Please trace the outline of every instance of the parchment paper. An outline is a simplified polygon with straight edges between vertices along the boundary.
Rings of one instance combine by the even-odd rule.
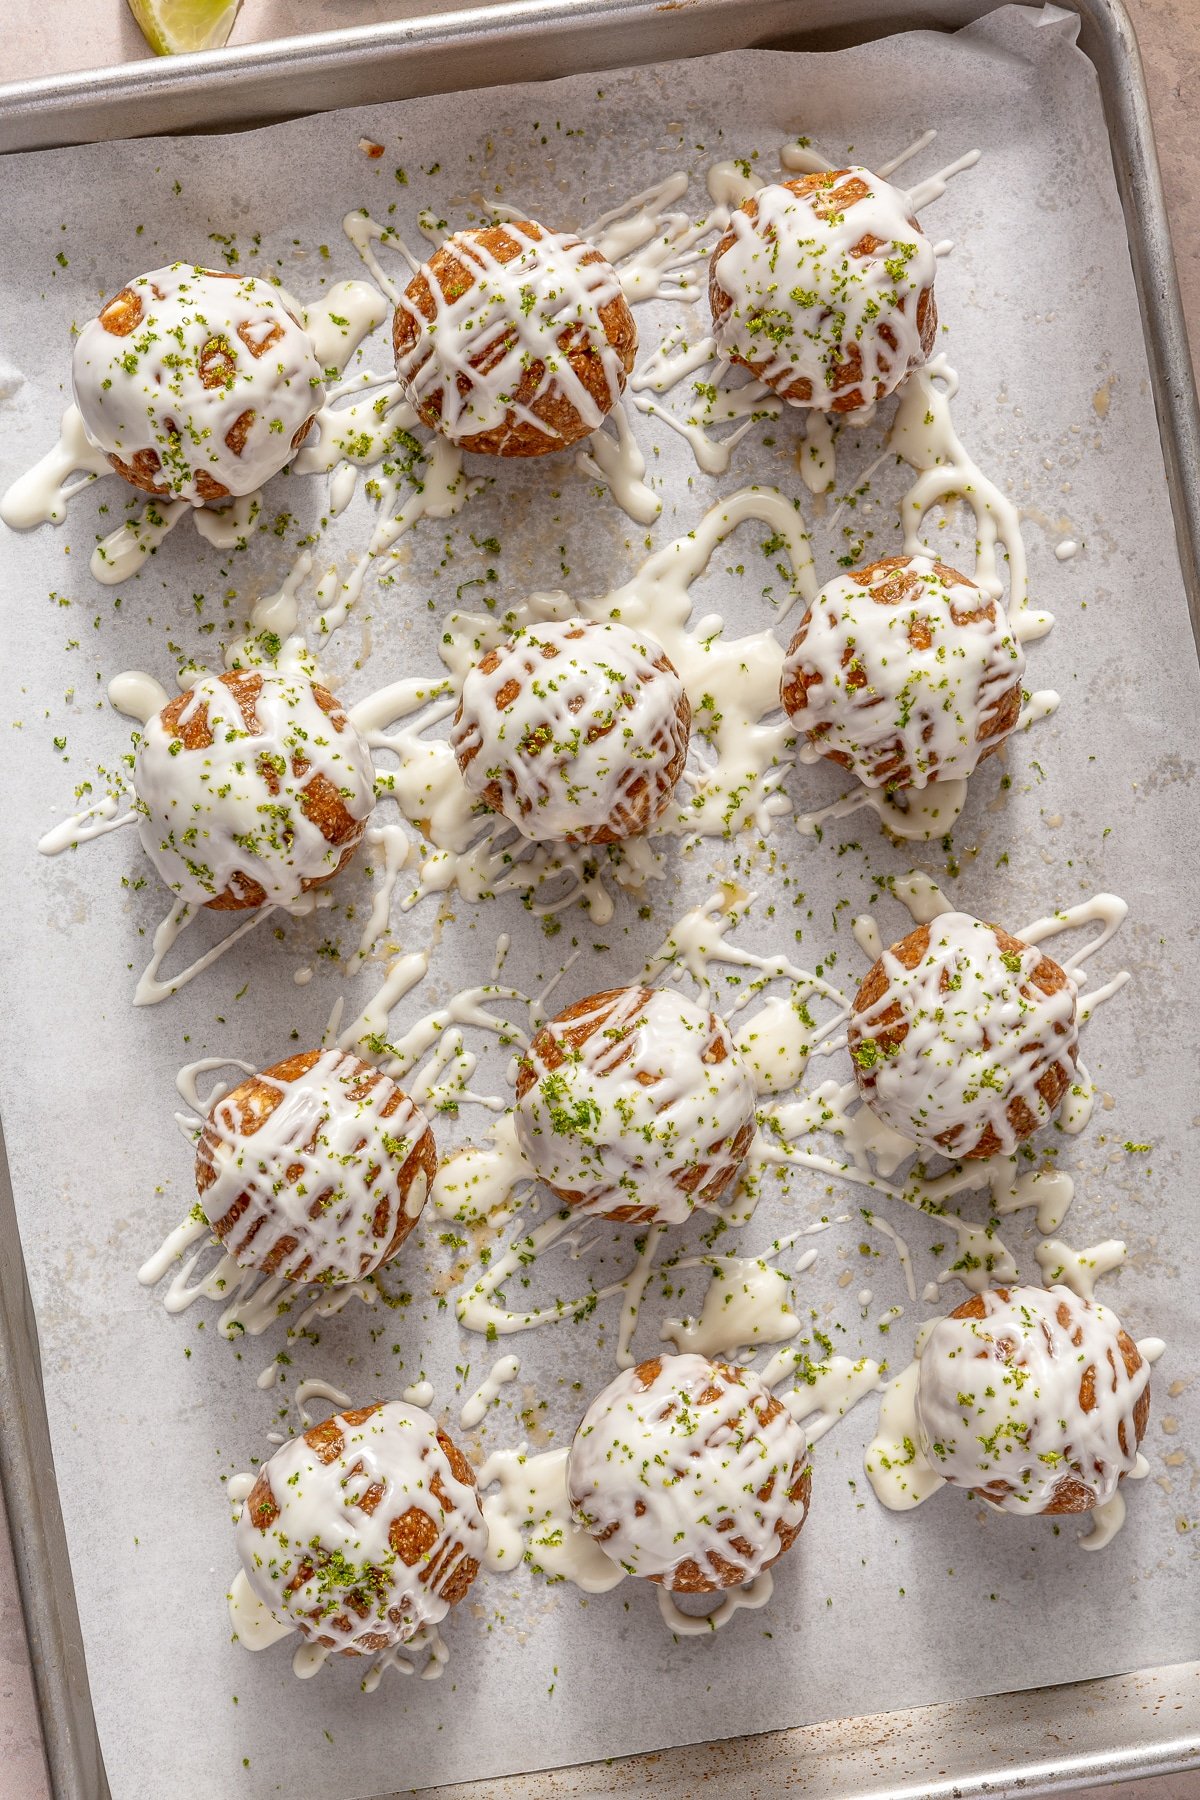
[[[57,1468],[104,1755],[116,1796],[358,1796],[1114,1672],[1200,1654],[1196,1584],[1194,1131],[1198,1016],[1193,729],[1200,695],[1124,232],[1095,80],[1065,15],[1010,8],[957,37],[916,34],[822,58],[758,53],[344,113],[247,134],[107,145],[9,160],[3,175],[0,480],[9,483],[50,441],[67,394],[68,332],[129,275],[179,256],[211,262],[235,233],[243,267],[276,269],[302,299],[359,269],[338,222],[362,205],[414,237],[419,204],[460,225],[486,195],[575,226],[680,166],[702,175],[715,156],[754,156],[769,174],[779,143],[803,131],[834,156],[879,162],[933,124],[940,139],[905,171],[914,180],[975,145],[984,155],[925,215],[930,235],[955,242],[938,275],[945,346],[963,378],[955,422],[980,464],[1026,507],[1034,602],[1057,613],[1057,630],[1031,651],[1030,686],[1059,688],[1063,707],[980,771],[951,846],[893,847],[866,813],[804,840],[785,822],[752,872],[747,841],[671,851],[672,874],[599,930],[574,909],[551,939],[520,908],[454,902],[429,979],[397,1009],[396,1029],[489,969],[498,930],[514,933],[506,978],[533,991],[582,942],[561,1001],[635,974],[679,911],[733,873],[764,894],[740,941],[836,964],[851,992],[864,967],[846,922],[878,898],[872,877],[922,865],[966,908],[1013,925],[1106,888],[1133,907],[1100,975],[1125,964],[1136,981],[1089,1026],[1083,1052],[1103,1096],[1083,1138],[1056,1143],[1078,1193],[1061,1235],[1076,1246],[1123,1234],[1131,1255],[1101,1290],[1134,1332],[1166,1337],[1147,1442],[1152,1477],[1131,1492],[1127,1527],[1099,1558],[1080,1550],[1074,1525],[991,1517],[949,1490],[909,1517],[883,1512],[861,1475],[871,1399],[819,1445],[811,1520],[764,1613],[743,1613],[713,1640],[671,1641],[649,1593],[629,1583],[596,1600],[516,1576],[483,1578],[447,1630],[453,1660],[440,1683],[390,1677],[369,1697],[345,1665],[298,1684],[285,1647],[252,1658],[230,1641],[224,1594],[236,1560],[222,1478],[266,1454],[268,1429],[296,1430],[286,1388],[255,1387],[283,1334],[230,1346],[207,1306],[170,1318],[133,1272],[193,1201],[190,1152],[172,1123],[178,1064],[206,1053],[266,1062],[318,1038],[337,994],[368,994],[379,968],[348,991],[330,947],[353,948],[366,879],[357,871],[331,913],[255,933],[171,1003],[134,1013],[129,997],[165,899],[130,832],[48,862],[35,838],[73,805],[73,788],[127,748],[127,728],[103,700],[107,679],[132,666],[169,680],[183,658],[214,659],[255,595],[275,585],[324,509],[320,481],[280,478],[248,550],[222,555],[182,529],[116,594],[91,581],[86,557],[126,500],[114,481],[83,494],[63,528],[4,538],[5,938],[0,1098],[39,1332]],[[634,526],[563,458],[544,468],[471,468],[491,483],[456,521],[421,525],[391,586],[373,586],[324,661],[347,699],[434,663],[434,636],[461,583],[484,579],[503,605],[534,586],[603,591],[723,494],[754,479],[800,494],[794,420],[753,432],[727,476],[701,477],[673,433],[636,419],[665,508],[650,532]],[[403,1262],[409,1305],[347,1312],[293,1352],[289,1381],[319,1375],[367,1399],[428,1375],[439,1411],[474,1452],[529,1441],[565,1442],[587,1394],[612,1376],[615,1312],[492,1346],[460,1333],[430,1292],[449,1257],[431,1220]],[[847,1214],[795,1291],[845,1349],[906,1361],[925,1306],[909,1304],[891,1247],[858,1220],[859,1194],[802,1176],[741,1235],[748,1253],[827,1210]],[[697,600],[746,630],[770,619],[756,525],[718,552]],[[834,573],[845,523],[879,556],[898,546],[887,464],[849,517],[806,501],[823,579]],[[460,1402],[509,1347],[523,1368],[480,1434],[458,1432]],[[948,1259],[937,1222],[881,1205],[912,1246],[919,1286]],[[881,451],[887,413],[842,447],[838,492]],[[818,805],[845,785],[827,768],[792,777],[797,806]],[[319,552],[346,558],[367,528],[357,502]],[[392,921],[398,944],[427,943],[436,902]],[[1012,1219],[1001,1231],[1034,1281],[1032,1221]],[[636,1343],[649,1352],[670,1302],[651,1292]],[[638,314],[645,346],[679,317],[665,304]],[[900,906],[877,902],[885,942],[909,929]],[[876,1322],[893,1301],[907,1309],[885,1337]],[[357,149],[364,134],[388,146],[379,163]],[[1082,545],[1074,562],[1052,554],[1064,536]]]

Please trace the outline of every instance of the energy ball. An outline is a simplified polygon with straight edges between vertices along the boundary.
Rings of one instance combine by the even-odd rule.
[[[78,335],[72,357],[72,385],[87,435],[126,481],[150,494],[199,506],[251,493],[286,466],[303,441],[325,399],[322,370],[308,334],[271,283],[254,277],[208,271],[180,262],[135,278],[106,304]]]
[[[683,769],[689,740],[691,709],[680,678],[660,645],[614,622],[573,620],[528,627],[485,655],[466,676],[451,741],[467,787],[533,841],[607,844],[645,831],[666,808]]]
[[[598,428],[619,400],[635,358],[638,334],[618,276],[601,252],[570,233],[554,233],[534,221],[509,221],[453,234],[418,271],[400,298],[394,317],[393,340],[399,381],[421,419],[465,450],[497,456],[537,456],[569,447]]]
[[[1058,1514],[1086,1512],[1112,1498],[1121,1479],[1132,1472],[1149,1415],[1149,1367],[1111,1310],[1057,1285],[1048,1291],[1034,1287],[998,1288],[971,1297],[932,1329],[919,1356],[916,1401],[920,1448],[929,1465],[950,1484],[972,1490],[1006,1513]]]
[[[437,1171],[434,1138],[416,1104],[386,1075],[345,1051],[333,1048],[306,1051],[247,1078],[212,1105],[197,1147],[196,1178],[201,1204],[217,1236],[240,1265],[298,1282],[339,1283],[363,1277],[394,1257],[415,1225]]]
[[[805,761],[821,756],[848,768],[865,786],[892,790],[925,788],[930,782],[967,778],[981,759],[993,753],[1018,724],[1025,659],[999,601],[989,598],[968,578],[927,556],[896,556],[836,578],[821,589],[802,619],[785,659],[780,699],[794,724],[808,734]]]
[[[183,900],[221,911],[290,903],[336,876],[361,840],[374,807],[374,769],[367,746],[338,700],[305,673],[244,671],[204,677],[160,711],[145,725],[136,753],[133,779],[142,845],[167,886]]]
[[[864,1101],[879,1118],[924,1149],[969,1159],[1011,1154],[1057,1111],[1074,1079],[1078,1039],[1076,989],[1066,972],[1042,952],[997,927],[960,912],[947,912],[915,930],[873,964],[854,1002],[847,1036],[857,1084]]]
[[[910,197],[863,167],[812,174],[766,186],[741,203],[710,259],[709,297],[718,351],[745,367],[792,405],[839,413],[857,411],[892,393],[907,374],[929,360],[937,330],[934,251],[912,214]]]
[[[631,1222],[683,1222],[697,1206],[712,1207],[729,1187],[749,1148],[755,1129],[755,1087],[721,1018],[674,991],[636,986],[601,992],[579,1001],[543,1026],[518,1064],[516,1119],[517,1140],[529,1164],[567,1206],[602,1218]]]
[[[804,1430],[752,1370],[689,1354],[655,1357],[619,1374],[590,1405],[574,1436],[567,1461],[567,1491],[574,1519],[621,1569],[676,1592],[705,1593],[749,1583],[791,1547],[806,1521],[812,1479]]]
[[[365,1406],[336,1414],[279,1448],[262,1467],[237,1525],[237,1548],[251,1590],[279,1621],[294,1626],[305,1638],[339,1654],[368,1655],[410,1641],[422,1627],[437,1624],[468,1591],[477,1574],[488,1536],[470,1464],[428,1412],[395,1401]]]

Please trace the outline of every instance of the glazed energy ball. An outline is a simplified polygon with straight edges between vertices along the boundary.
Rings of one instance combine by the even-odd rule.
[[[325,398],[321,368],[308,335],[271,284],[255,277],[221,274],[178,263],[138,277],[119,292],[79,334],[73,352],[71,383],[87,434],[126,481],[149,493],[197,506],[254,491],[289,462],[307,434]]]
[[[919,1358],[916,1409],[923,1456],[948,1483],[973,1490],[1005,1512],[1062,1514],[1087,1511],[1111,1498],[1121,1478],[1132,1471],[1149,1416],[1149,1368],[1111,1310],[1057,1285],[1048,1291],[1032,1287],[992,1290],[972,1297],[932,1329]]]
[[[374,806],[374,770],[368,748],[337,699],[304,673],[251,671],[204,677],[147,722],[138,745],[133,776],[142,845],[165,883],[183,900],[223,911],[294,902],[301,894],[332,879],[361,841]]]
[[[623,1570],[678,1592],[701,1593],[746,1584],[776,1561],[795,1541],[807,1517],[811,1480],[804,1430],[752,1370],[689,1354],[656,1357],[622,1373],[592,1402],[574,1436],[568,1458],[567,1488],[574,1519]]]
[[[599,251],[570,234],[557,234],[532,221],[511,221],[453,234],[417,272],[401,297],[394,317],[393,338],[399,380],[421,418],[465,450],[503,456],[536,456],[568,447],[596,429],[618,401],[634,361],[638,335],[616,272]]]
[[[1056,1112],[1074,1079],[1078,1038],[1076,992],[1072,980],[1054,961],[997,927],[960,912],[947,912],[891,947],[871,968],[854,1003],[847,1036],[859,1091],[873,1112],[920,1147],[967,1159],[1011,1153]]]
[[[862,167],[806,175],[764,187],[739,206],[710,260],[709,296],[718,351],[745,366],[790,404],[841,413],[858,410],[891,393],[910,371],[929,359],[937,330],[934,250],[911,214],[909,196]]]
[[[730,1185],[749,1147],[755,1128],[755,1088],[724,1023],[714,1014],[672,991],[635,986],[596,993],[565,1010],[538,1032],[518,1066],[516,1133],[527,1162],[567,1205],[603,1218],[634,1222],[681,1222],[698,1206],[712,1206]]]
[[[880,561],[827,583],[805,613],[785,659],[780,698],[792,721],[809,735],[806,761],[822,756],[849,768],[865,786],[907,789],[969,776],[981,759],[995,751],[1018,724],[1025,657],[1009,629],[1003,607],[954,569],[925,556],[897,556]]]
[[[394,1256],[418,1219],[438,1167],[434,1138],[416,1104],[386,1075],[341,1049],[305,1051],[243,1081],[212,1105],[197,1148],[196,1180],[202,1206],[217,1236],[240,1264],[294,1281],[336,1283],[363,1277]]]
[[[645,831],[667,806],[685,763],[692,715],[682,682],[660,646],[616,623],[572,620],[526,628],[505,644],[488,652],[466,677],[451,740],[468,788],[535,841],[612,842]]]
[[[237,1547],[250,1588],[277,1619],[294,1627],[306,1638],[341,1654],[370,1654],[409,1641],[422,1627],[438,1623],[466,1593],[477,1574],[488,1536],[470,1464],[427,1412],[399,1401],[340,1412],[280,1447],[263,1466],[237,1524]]]

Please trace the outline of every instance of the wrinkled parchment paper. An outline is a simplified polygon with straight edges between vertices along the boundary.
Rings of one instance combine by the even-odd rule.
[[[1025,508],[1034,598],[1059,624],[1030,654],[1030,686],[1059,688],[1062,708],[979,772],[952,846],[892,846],[865,812],[804,840],[785,821],[749,883],[764,895],[739,939],[813,961],[833,951],[850,990],[865,967],[847,928],[884,874],[925,867],[961,906],[1013,925],[1106,888],[1133,909],[1096,979],[1124,964],[1136,979],[1088,1028],[1083,1053],[1102,1093],[1090,1129],[1057,1147],[1078,1192],[1061,1234],[1076,1246],[1124,1235],[1130,1258],[1100,1289],[1136,1334],[1166,1337],[1147,1442],[1151,1477],[1131,1492],[1127,1527],[1099,1558],[1080,1550],[1075,1525],[992,1517],[949,1491],[908,1517],[882,1511],[861,1474],[876,1405],[870,1398],[818,1446],[811,1519],[764,1612],[742,1613],[714,1639],[674,1642],[632,1582],[596,1599],[518,1576],[482,1578],[446,1631],[452,1661],[439,1683],[390,1674],[367,1696],[349,1666],[297,1683],[286,1645],[252,1658],[230,1641],[224,1591],[236,1565],[223,1480],[299,1425],[288,1398],[300,1376],[324,1377],[364,1400],[428,1376],[439,1412],[471,1450],[565,1441],[588,1394],[612,1376],[616,1310],[492,1346],[460,1332],[430,1290],[449,1260],[434,1219],[405,1253],[406,1306],[350,1309],[291,1350],[285,1386],[255,1386],[285,1338],[222,1342],[212,1306],[170,1318],[134,1271],[193,1202],[190,1151],[172,1124],[177,1066],[206,1053],[266,1062],[318,1038],[339,992],[352,1007],[378,983],[378,965],[349,989],[331,949],[353,947],[366,879],[357,870],[333,912],[257,932],[168,1004],[135,1013],[129,999],[165,899],[129,831],[48,861],[34,841],[129,741],[104,684],[130,666],[171,681],[178,660],[214,658],[255,594],[274,587],[323,511],[323,482],[285,477],[268,489],[263,528],[242,553],[214,551],[185,527],[115,593],[91,581],[86,558],[127,500],[112,480],[80,496],[63,528],[4,537],[5,939],[0,1099],[39,1331],[59,1481],[103,1750],[116,1796],[360,1796],[1126,1670],[1197,1655],[1194,1164],[1198,1002],[1193,734],[1200,693],[1129,262],[1096,82],[1064,15],[1011,8],[959,36],[914,34],[824,57],[760,53],[370,108],[236,135],[104,145],[11,159],[4,168],[0,330],[0,478],[6,484],[50,443],[66,394],[69,330],[131,274],[177,257],[212,262],[234,235],[245,267],[275,269],[302,300],[360,269],[339,220],[363,205],[413,238],[419,205],[456,224],[493,196],[564,225],[580,224],[680,166],[693,171],[695,207],[712,159],[753,155],[769,174],[780,142],[804,132],[836,159],[883,161],[930,125],[940,136],[905,172],[913,181],[974,146],[984,154],[924,215],[931,237],[954,242],[938,273],[944,348],[963,379],[954,418],[976,459]],[[322,661],[347,699],[435,663],[434,637],[461,584],[487,578],[502,604],[535,587],[603,591],[724,494],[754,479],[800,494],[794,420],[754,431],[726,476],[701,477],[675,435],[639,417],[634,424],[665,502],[655,527],[634,526],[572,466],[478,468],[491,482],[457,520],[422,524],[388,587],[374,585]],[[456,899],[428,980],[397,1009],[396,1030],[489,969],[499,929],[514,934],[506,978],[532,992],[582,943],[561,1000],[635,974],[680,910],[746,867],[748,846],[705,841],[600,929],[571,909],[552,939],[513,902],[478,909]],[[747,1253],[824,1212],[844,1214],[795,1292],[847,1349],[905,1363],[919,1319],[958,1301],[910,1305],[891,1246],[859,1220],[860,1193],[802,1176],[741,1235]],[[718,552],[696,598],[741,630],[767,623],[757,525]],[[846,524],[879,556],[898,546],[889,458],[858,514],[805,500],[823,579],[834,573]],[[480,1433],[457,1429],[460,1403],[507,1348],[523,1367]],[[880,1205],[911,1245],[920,1287],[947,1259],[938,1222]],[[881,451],[888,411],[840,450],[839,495]],[[833,769],[799,770],[788,783],[798,808],[822,803],[845,785]],[[636,1344],[649,1353],[663,1315],[700,1304],[696,1275],[683,1301],[650,1295]],[[369,528],[359,500],[317,554],[345,560]],[[436,901],[393,919],[394,942],[419,948],[432,934]],[[1031,1280],[1033,1222],[1024,1214],[1001,1230]],[[680,317],[664,304],[638,313],[644,346]],[[875,908],[886,941],[908,930],[907,914],[886,898]],[[561,1260],[544,1280],[579,1286],[580,1268]],[[885,1335],[876,1321],[892,1302],[906,1311]],[[357,148],[363,135],[387,146],[377,163]]]

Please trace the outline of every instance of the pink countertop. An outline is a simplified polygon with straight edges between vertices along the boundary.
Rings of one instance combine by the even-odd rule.
[[[1200,366],[1200,0],[1124,0],[1138,33],[1145,65],[1194,361]],[[21,8],[5,21],[0,42],[0,81],[137,59],[147,51],[123,0],[40,0],[36,8]],[[0,1521],[0,1792],[5,1800],[47,1800],[48,1795],[23,1628],[8,1539]],[[234,41],[246,41],[375,22],[416,10],[389,0],[246,0]],[[1200,1800],[1199,1773],[1095,1789],[1085,1800]],[[453,0],[423,0],[421,10],[449,10]]]

